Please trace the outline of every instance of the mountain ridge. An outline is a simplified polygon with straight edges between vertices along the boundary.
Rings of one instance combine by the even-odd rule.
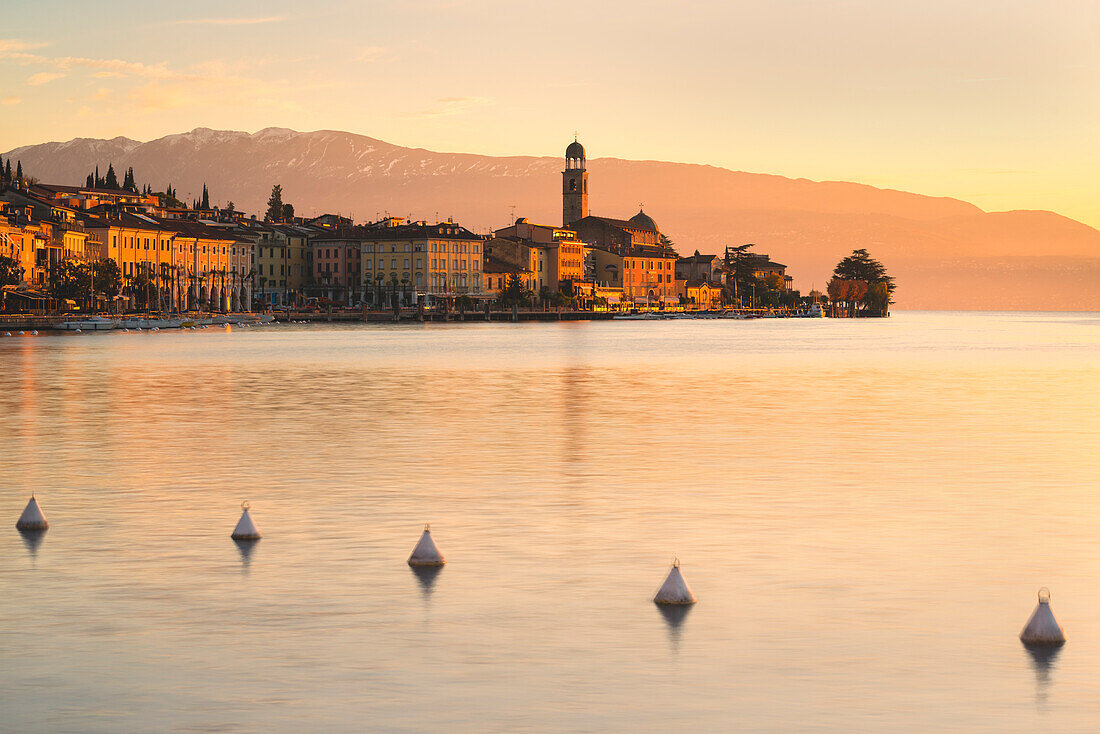
[[[836,261],[856,247],[866,247],[898,277],[898,306],[916,308],[991,308],[1007,301],[1037,308],[1100,309],[1100,231],[1055,212],[1023,209],[987,212],[969,202],[846,181],[808,179],[733,170],[707,164],[597,157],[588,159],[592,213],[626,219],[638,210],[640,201],[685,256],[695,250],[719,253],[726,244],[757,243],[757,249],[788,265],[798,287],[822,286]],[[278,182],[300,216],[333,211],[369,220],[388,213],[420,219],[452,217],[478,232],[509,224],[514,204],[515,215],[554,225],[561,220],[561,159],[543,156],[489,156],[404,147],[364,135],[335,130],[304,132],[271,126],[252,133],[201,127],[143,142],[121,136],[111,139],[80,138],[21,147],[0,155],[20,159],[26,172],[45,182],[78,185],[94,167],[134,168],[137,180],[161,190],[170,182],[183,198],[197,196],[206,182],[214,202],[234,201],[239,210],[262,213],[271,186]],[[968,258],[982,259],[970,280],[951,270]],[[1018,258],[1033,258],[1035,291]],[[945,291],[946,282],[961,283]]]

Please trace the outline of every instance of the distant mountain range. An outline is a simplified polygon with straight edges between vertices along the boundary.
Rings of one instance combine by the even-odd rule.
[[[627,218],[638,211],[640,201],[681,253],[720,253],[726,244],[756,243],[756,249],[787,265],[799,289],[823,288],[835,263],[854,248],[866,247],[898,278],[897,304],[901,308],[1100,310],[1100,231],[1048,211],[985,212],[970,203],[845,182],[821,182],[678,163],[597,158],[588,160],[592,214]],[[335,131],[298,132],[272,127],[253,134],[200,128],[143,143],[120,137],[108,140],[81,138],[18,148],[0,155],[21,160],[26,173],[48,183],[80,185],[97,164],[102,174],[112,162],[119,176],[132,165],[138,184],[151,183],[156,191],[171,183],[181,198],[198,196],[206,182],[213,202],[233,201],[238,209],[262,215],[272,185],[278,182],[299,215],[333,212],[364,220],[391,214],[429,220],[451,217],[477,232],[508,225],[514,212],[538,223],[560,224],[562,159],[542,157],[496,157],[405,148],[360,135]]]

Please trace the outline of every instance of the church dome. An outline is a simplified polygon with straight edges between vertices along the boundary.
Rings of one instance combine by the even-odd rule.
[[[585,159],[585,149],[580,143],[575,140],[575,141],[568,145],[564,156],[569,159]]]
[[[655,221],[641,210],[628,221],[639,228],[651,229],[655,231],[659,231]]]

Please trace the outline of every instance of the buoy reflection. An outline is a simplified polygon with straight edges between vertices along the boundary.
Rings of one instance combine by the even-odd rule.
[[[436,579],[443,570],[443,565],[431,566],[414,566],[410,565],[409,568],[416,578],[420,586],[423,597],[426,600],[430,599]]]

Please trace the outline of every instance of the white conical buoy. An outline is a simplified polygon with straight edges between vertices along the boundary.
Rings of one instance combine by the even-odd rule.
[[[441,566],[445,564],[445,560],[439,551],[431,535],[430,524],[426,524],[423,533],[408,560],[409,566]]]
[[[1038,591],[1038,604],[1020,634],[1020,640],[1026,644],[1045,645],[1062,645],[1066,640],[1063,630],[1056,620],[1050,608],[1050,592],[1045,586]]]
[[[262,536],[249,514],[250,505],[247,501],[242,503],[242,514],[231,536],[235,540],[259,540]]]
[[[683,577],[681,572],[679,558],[673,560],[672,566],[666,579],[654,597],[654,603],[661,604],[686,605],[695,603],[696,599]]]
[[[48,523],[33,494],[16,524],[17,529],[22,530],[46,530],[48,527]]]

